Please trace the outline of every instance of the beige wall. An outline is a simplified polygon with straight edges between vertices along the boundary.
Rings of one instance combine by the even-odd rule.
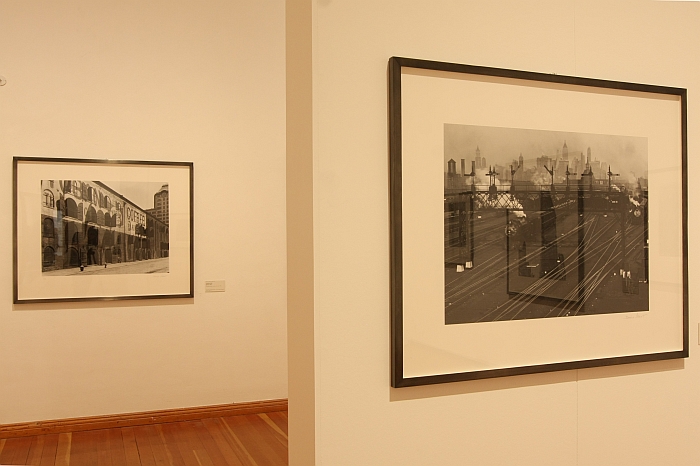
[[[297,466],[311,453],[321,465],[620,465],[697,464],[700,460],[700,406],[697,401],[700,371],[691,345],[691,359],[400,390],[389,389],[389,294],[386,79],[386,60],[393,55],[686,87],[689,91],[690,173],[700,168],[692,155],[700,135],[697,118],[700,69],[696,43],[700,4],[672,2],[492,1],[310,0],[313,36],[311,76],[301,74],[302,86],[313,78],[312,115],[303,115],[313,150],[299,164],[306,170],[288,190],[305,216],[312,207],[315,221],[298,226],[296,241],[313,231],[313,254],[302,251],[299,269],[314,276],[297,286],[313,286],[313,296],[295,295],[303,313],[289,330],[300,361],[290,361],[312,385],[298,382],[302,395],[315,402],[297,406],[316,432],[299,438]],[[28,306],[11,306],[11,230],[4,232],[4,288],[0,295],[0,423],[286,397],[284,7],[281,1],[199,2],[29,2],[2,0],[0,72],[9,82],[0,89],[0,145],[7,199],[11,199],[11,156],[16,155],[195,161],[195,249],[196,297],[194,301]],[[227,293],[203,294],[203,280],[227,279]],[[691,342],[696,343],[698,317],[691,294]],[[691,243],[691,289],[699,266],[696,246]],[[309,169],[314,178],[312,200],[303,189]],[[309,331],[309,304],[316,322]],[[690,232],[700,225],[691,215]],[[699,194],[691,181],[690,198]]]
[[[5,182],[6,227],[2,234],[0,312],[0,423],[281,398],[287,397],[286,326],[284,5],[282,0],[242,1],[118,1],[0,1],[0,74],[8,79],[0,91],[0,176]],[[11,159],[13,155],[126,159],[192,161],[195,168],[195,299],[97,304],[12,306]],[[204,280],[226,279],[226,293],[203,293]]]
[[[390,389],[387,116],[387,59],[393,55],[689,88],[689,173],[700,169],[693,150],[700,139],[697,96],[700,92],[700,62],[697,45],[700,3],[633,1],[489,1],[313,0],[313,121],[314,141],[312,157],[314,182],[315,406],[306,407],[316,416],[315,464],[327,466],[386,465],[647,465],[700,463],[700,406],[698,399],[700,364],[696,358],[698,318],[691,291],[691,359],[394,390]],[[695,243],[690,245],[690,289],[697,285],[698,255]],[[700,221],[691,214],[689,229],[697,232]],[[700,195],[691,175],[690,199]],[[309,466],[300,461],[290,466]]]

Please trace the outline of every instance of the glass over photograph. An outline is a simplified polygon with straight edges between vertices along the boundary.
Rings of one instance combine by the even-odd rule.
[[[645,311],[649,311],[648,204],[648,151],[646,138],[610,135],[444,124],[444,214],[445,324],[453,324]]]
[[[41,180],[41,268],[43,276],[114,274],[142,274],[169,273],[169,191],[167,182],[90,181],[74,180]]]

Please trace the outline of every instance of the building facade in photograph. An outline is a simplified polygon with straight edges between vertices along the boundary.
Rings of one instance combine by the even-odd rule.
[[[98,181],[60,180],[42,180],[41,238],[42,256],[42,271],[143,260],[168,257],[169,247],[169,234],[168,225],[142,209],[119,193]]]

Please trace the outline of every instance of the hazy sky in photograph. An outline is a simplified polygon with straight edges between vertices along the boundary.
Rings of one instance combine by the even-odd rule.
[[[570,161],[575,157],[581,158],[581,152],[585,161],[587,149],[591,147],[591,161],[597,160],[604,161],[606,171],[608,163],[612,171],[626,178],[633,177],[646,176],[648,156],[647,138],[637,137],[522,129],[448,124],[444,124],[444,171],[447,171],[447,160],[454,159],[457,163],[457,170],[460,166],[460,159],[466,159],[467,171],[471,170],[471,162],[474,158],[478,145],[482,157],[485,157],[487,166],[493,164],[508,166],[522,154],[526,169],[535,166],[536,158],[544,155],[554,158],[566,142]]]
[[[159,191],[162,186],[168,182],[163,181],[159,182],[140,182],[118,181],[100,181],[104,184],[121,194],[142,209],[150,209],[154,207],[154,201],[153,197],[155,193]]]

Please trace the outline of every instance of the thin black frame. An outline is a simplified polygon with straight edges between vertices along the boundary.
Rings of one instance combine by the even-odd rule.
[[[390,57],[388,65],[388,88],[390,203],[390,269],[391,347],[391,386],[396,388],[529,374],[670,359],[685,358],[689,355],[688,276],[687,185],[687,89],[680,88],[540,73],[398,57]],[[681,154],[682,180],[682,254],[683,346],[682,350],[556,363],[414,377],[404,377],[403,331],[402,182],[402,116],[401,83],[402,68],[410,68],[530,81],[573,85],[586,87],[678,96],[681,104]]]
[[[141,160],[82,159],[78,158],[62,158],[14,156],[13,161],[13,304],[55,303],[97,301],[109,301],[155,299],[194,298],[194,162],[147,161]],[[45,298],[19,299],[18,278],[19,261],[18,256],[18,165],[23,162],[57,164],[75,163],[80,164],[129,165],[175,167],[187,168],[189,173],[189,287],[189,291],[184,293],[166,294],[132,295],[114,296],[95,296],[67,298]]]

